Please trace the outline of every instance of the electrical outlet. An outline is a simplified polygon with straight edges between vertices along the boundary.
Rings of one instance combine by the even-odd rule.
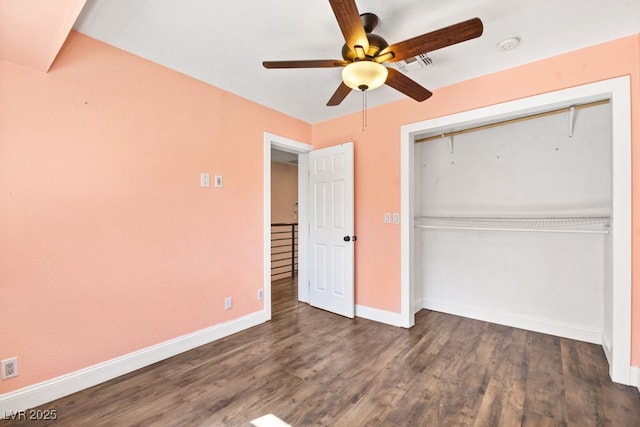
[[[257,299],[259,300],[263,300],[264,296],[264,291],[263,289],[259,289],[257,293]]]
[[[230,310],[232,307],[232,297],[226,297],[225,300],[224,309],[226,310]]]
[[[18,360],[17,356],[9,359],[3,360],[1,361],[2,373],[2,380],[4,380],[18,376]]]

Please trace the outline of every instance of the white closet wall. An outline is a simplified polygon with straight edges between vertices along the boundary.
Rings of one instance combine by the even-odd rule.
[[[416,218],[415,241],[417,306],[593,342],[600,343],[604,321],[605,283],[610,277],[608,262],[611,244],[606,225],[611,214],[611,113],[609,103],[575,111],[573,137],[569,136],[569,114],[557,114],[455,136],[451,145],[449,138],[415,144],[415,202]]]

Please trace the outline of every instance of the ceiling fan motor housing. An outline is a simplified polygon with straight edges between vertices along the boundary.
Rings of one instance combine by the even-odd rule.
[[[367,37],[369,44],[369,48],[367,52],[365,52],[367,59],[372,59],[388,46],[388,44],[385,39],[378,35],[372,33],[368,33]],[[355,51],[345,44],[342,49],[342,56],[345,61],[352,62],[356,61],[358,59]]]

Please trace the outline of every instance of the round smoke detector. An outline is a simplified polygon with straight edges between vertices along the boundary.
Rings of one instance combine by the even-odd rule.
[[[509,36],[497,43],[497,47],[499,51],[509,51],[515,49],[520,43],[520,38],[516,36]]]

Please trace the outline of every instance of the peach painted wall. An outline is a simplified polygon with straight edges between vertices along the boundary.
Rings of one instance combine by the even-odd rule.
[[[297,216],[293,209],[298,198],[298,166],[275,162],[271,162],[271,184],[272,188],[271,195],[271,223],[288,223],[297,222]]]
[[[0,395],[263,309],[255,295],[263,280],[263,131],[279,134],[310,143],[312,126],[74,32],[73,31],[48,74],[0,61],[0,293],[5,296],[0,311],[0,359],[19,356],[20,376],[0,383]],[[199,188],[200,172],[224,175],[224,188]],[[233,296],[233,310],[223,311],[225,296]]]
[[[319,148],[347,141],[355,142],[355,201],[357,245],[356,254],[356,304],[396,312],[400,312],[400,226],[383,223],[383,212],[400,212],[400,126],[415,122],[570,87],[625,75],[631,75],[632,98],[633,190],[633,314],[632,327],[633,365],[640,365],[640,211],[636,200],[640,185],[640,58],[640,34],[621,39],[474,79],[436,90],[433,97],[422,103],[407,99],[368,110],[368,128],[361,132],[360,113],[313,125],[313,146]]]

